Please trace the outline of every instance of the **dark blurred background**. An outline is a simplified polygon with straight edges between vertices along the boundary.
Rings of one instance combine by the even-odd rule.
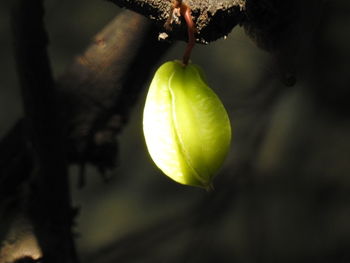
[[[215,191],[209,193],[203,190],[176,184],[156,169],[147,153],[142,132],[142,111],[148,84],[134,109],[129,122],[118,139],[120,148],[117,168],[108,172],[109,182],[105,182],[94,167],[88,167],[86,186],[80,190],[76,187],[78,179],[78,167],[70,167],[73,204],[81,208],[75,229],[79,254],[82,260],[88,262],[344,262],[350,262],[350,103],[350,1],[335,0],[327,3],[317,27],[309,33],[314,36],[295,65],[297,82],[294,86],[286,86],[276,61],[276,54],[262,50],[247,36],[243,28],[237,26],[228,37],[205,46],[196,46],[191,60],[204,68],[209,83],[222,100],[228,111],[233,129],[233,141],[230,153],[221,171],[214,182]],[[94,35],[121,10],[108,1],[86,0],[47,0],[46,5],[46,25],[50,39],[49,51],[54,75],[59,77],[76,55],[81,54]],[[9,19],[11,0],[3,0],[0,4],[0,137],[4,135],[22,115],[22,110],[18,79],[16,75]],[[180,58],[186,44],[178,42],[162,61]],[[1,263],[10,260],[3,255]],[[20,248],[15,246],[15,250],[25,249],[23,243]]]

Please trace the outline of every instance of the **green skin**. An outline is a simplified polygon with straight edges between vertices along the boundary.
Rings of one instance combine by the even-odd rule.
[[[170,178],[181,184],[202,187],[207,189],[211,188],[213,178],[221,166],[230,148],[231,134],[230,122],[226,111],[222,103],[215,93],[208,86],[205,80],[203,72],[197,65],[191,64],[184,66],[180,61],[171,61],[163,64],[156,72],[149,89],[144,110],[143,123],[144,134],[149,153],[157,166]]]

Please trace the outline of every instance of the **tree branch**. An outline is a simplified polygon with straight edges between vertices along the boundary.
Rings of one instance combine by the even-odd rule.
[[[197,28],[196,41],[200,43],[206,43],[211,42],[223,37],[227,36],[236,25],[243,25],[248,34],[257,44],[260,47],[271,52],[280,60],[279,55],[283,57],[288,56],[288,61],[293,59],[299,51],[301,49],[298,42],[301,41],[300,34],[307,26],[306,16],[311,20],[315,18],[315,11],[324,5],[325,0],[319,0],[305,1],[301,0],[287,1],[263,0],[183,0],[192,10],[192,16]],[[164,26],[171,12],[174,0],[109,0],[119,6],[133,10],[153,20],[158,26],[158,30],[161,32],[167,31]],[[186,40],[186,24],[182,18],[181,25],[173,25],[172,30],[167,32],[170,39],[181,40]],[[280,66],[293,67],[294,60],[288,65],[282,65]]]
[[[229,34],[233,27],[242,22],[244,18],[244,9],[246,0],[187,0],[186,3],[190,6],[193,18],[196,25],[197,32],[196,36],[199,43],[207,43],[216,40]],[[125,7],[141,14],[155,21],[160,31],[165,31],[164,25],[169,15],[173,1],[171,0],[109,0],[121,7]],[[179,39],[183,40],[187,38],[186,31],[186,23],[182,22],[180,26],[174,25],[173,30],[168,33],[172,39]]]
[[[34,0],[30,2],[24,0],[20,0],[15,3],[13,10],[13,25],[15,52],[25,114],[25,125],[28,132],[31,145],[31,152],[34,157],[34,174],[29,169],[27,173],[32,174],[32,184],[28,195],[27,206],[27,212],[32,223],[46,262],[77,262],[72,232],[72,213],[70,203],[70,194],[65,156],[63,152],[61,130],[57,118],[57,111],[53,80],[46,48],[47,38],[43,23],[44,9],[42,0]]]
[[[158,42],[155,28],[147,19],[130,11],[126,11],[119,15],[97,35],[84,54],[76,58],[73,63],[59,79],[53,91],[53,82],[45,49],[46,45],[46,35],[42,28],[41,21],[42,13],[33,11],[34,5],[27,9],[22,6],[17,6],[14,13],[15,40],[18,66],[24,96],[30,96],[26,101],[26,110],[31,119],[20,120],[0,142],[0,244],[17,213],[23,208],[23,190],[21,186],[29,182],[33,167],[37,162],[38,158],[33,159],[33,155],[31,139],[40,140],[44,136],[43,154],[49,148],[53,150],[58,142],[56,137],[52,138],[51,132],[60,131],[64,154],[67,158],[68,163],[76,162],[81,163],[89,162],[103,169],[112,167],[116,161],[117,145],[116,136],[127,122],[129,114],[136,102],[139,95],[143,90],[153,68],[159,59],[169,48],[170,44]],[[40,134],[28,135],[28,122],[32,125],[40,125]],[[26,10],[37,17],[31,23],[27,23],[28,15]],[[56,179],[50,178],[49,184],[53,187]],[[60,173],[58,170],[51,173],[50,177]],[[37,29],[30,29],[31,26],[41,28]],[[57,161],[62,160],[60,155]],[[55,153],[49,153],[48,157]],[[65,171],[61,171],[64,177]],[[57,130],[52,131],[56,126]]]
[[[131,110],[135,104],[139,95],[143,90],[146,82],[149,78],[154,66],[171,45],[157,41],[157,32],[149,20],[133,12],[126,11],[121,14],[95,36],[93,42],[83,55],[77,57],[74,62],[58,81],[57,89],[59,96],[61,114],[60,118],[65,129],[66,147],[70,162],[80,163],[91,162],[103,170],[115,165],[117,150],[116,136],[127,122]]]

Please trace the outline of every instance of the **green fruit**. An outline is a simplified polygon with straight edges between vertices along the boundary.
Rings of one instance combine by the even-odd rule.
[[[213,178],[221,166],[228,152],[231,138],[231,131],[230,122],[226,111],[222,103],[215,93],[208,87],[202,71],[197,65],[191,64],[184,66],[180,61],[171,61],[163,64],[156,72],[149,89],[144,110],[143,121],[143,130],[148,150],[155,164],[170,178],[181,184],[210,188]]]

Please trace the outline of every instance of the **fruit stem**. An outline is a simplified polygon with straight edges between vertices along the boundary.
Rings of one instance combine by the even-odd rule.
[[[188,43],[183,56],[183,63],[184,65],[188,65],[192,50],[195,44],[195,35],[196,29],[191,14],[191,8],[181,1],[177,3],[180,4],[180,12],[181,16],[183,16],[186,22],[188,30]]]

